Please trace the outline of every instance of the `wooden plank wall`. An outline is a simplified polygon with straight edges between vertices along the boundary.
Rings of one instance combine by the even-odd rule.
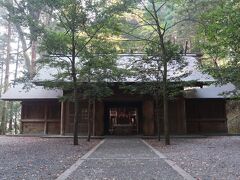
[[[208,133],[223,133],[227,132],[227,122],[225,106],[225,100],[221,99],[189,99],[177,98],[169,102],[169,115],[171,134],[185,134],[187,128],[187,133],[191,134]],[[61,104],[56,101],[41,101],[38,100],[34,101],[22,101],[22,133],[28,134],[29,133],[34,134],[34,133],[60,134],[60,128]],[[143,120],[143,134],[150,135],[157,134],[157,129],[156,114],[154,118],[152,110],[153,106],[153,100],[145,100],[143,103]],[[95,135],[104,135],[104,102],[96,102],[96,108]],[[79,131],[80,135],[87,135],[87,103],[82,102],[80,105],[80,112]],[[66,103],[66,112],[64,116],[65,122],[65,133],[73,133],[73,114],[74,112],[72,103]],[[163,133],[163,118],[161,118],[161,133]],[[155,122],[152,120],[155,119]]]
[[[169,122],[170,132],[172,134],[186,134],[186,127],[185,108],[185,101],[183,97],[178,97],[171,100],[169,100],[168,107]],[[160,119],[160,133],[163,134],[164,132],[163,113],[163,104],[161,104],[160,107],[161,116]],[[157,113],[156,108],[155,110],[155,133],[157,136],[158,132],[158,125],[156,113]]]
[[[87,102],[83,101],[82,100],[79,104],[79,116],[78,129],[79,135],[87,135],[88,125],[88,117]],[[66,133],[73,133],[74,127],[74,103],[72,102],[67,102],[66,109],[67,107],[66,113],[66,117],[65,115],[66,121]]]
[[[22,104],[22,112],[21,117],[22,129],[22,133],[27,134],[59,134],[60,132],[60,116],[61,104],[57,101],[48,100],[44,101],[34,100],[36,101],[23,101]]]
[[[175,99],[169,101],[169,112],[168,110],[169,115],[170,127],[170,132],[173,134],[186,134],[186,125],[185,108],[185,101],[183,97],[179,97]]]
[[[95,122],[92,122],[92,135],[96,135],[99,136],[104,135],[104,119],[103,121],[104,113],[104,104],[105,103],[96,101],[95,108],[96,110],[94,114],[96,119],[95,118]],[[72,134],[74,129],[74,103],[69,101],[65,103],[64,118],[64,128],[65,134]],[[79,118],[78,131],[79,135],[87,135],[88,129],[88,120],[87,116],[88,114],[87,105],[87,101],[80,101],[79,104]],[[93,113],[91,109],[91,114],[93,117]],[[95,130],[95,134],[93,134],[93,129]]]
[[[226,115],[225,100],[223,99],[186,99],[186,107],[187,127],[187,132],[191,134],[208,133],[223,133],[227,132],[227,120]]]

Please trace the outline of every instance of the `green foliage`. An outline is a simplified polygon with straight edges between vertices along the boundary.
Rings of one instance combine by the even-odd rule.
[[[6,119],[10,120],[11,118],[12,125],[14,132],[9,130],[10,125],[9,122],[11,121],[6,122],[5,127],[6,127],[5,132],[8,134],[19,134],[20,130],[20,125],[19,121],[21,118],[21,106],[20,102],[9,102],[6,109],[5,107],[4,109],[4,102],[2,101],[0,101],[0,110],[1,108],[0,114],[2,117],[2,113],[5,113],[1,110],[5,109],[6,110],[5,115],[6,115]],[[2,134],[1,130],[3,129],[0,129],[0,134]],[[0,124],[1,125],[2,125],[2,121]]]
[[[155,96],[160,96],[163,92],[164,71],[169,72],[169,69],[164,69],[164,64],[167,63],[167,68],[175,66],[175,71],[180,72],[186,64],[180,54],[180,46],[171,41],[170,35],[173,27],[178,23],[174,17],[176,15],[175,13],[182,1],[157,1],[151,1],[139,2],[129,9],[128,13],[135,16],[135,20],[127,19],[125,20],[129,22],[127,26],[124,24],[122,27],[130,30],[127,33],[128,36],[142,41],[143,42],[142,51],[146,53],[144,57],[138,60],[133,60],[133,70],[135,78],[143,82],[151,82],[155,81],[157,83],[143,83],[141,87],[137,88],[133,86],[133,89],[142,91],[147,94],[152,94]],[[177,75],[173,73],[174,75],[167,78],[170,81],[179,81],[181,77],[185,76],[185,73],[180,73]],[[172,86],[168,83],[169,92]],[[168,93],[169,95],[176,93]]]
[[[121,4],[118,3],[108,4],[108,1],[87,1],[83,2],[71,0],[60,0],[58,1],[47,1],[46,4],[54,10],[59,23],[51,29],[46,30],[42,39],[41,50],[52,56],[41,60],[41,65],[46,65],[58,69],[58,73],[55,75],[56,81],[46,82],[45,85],[49,87],[59,87],[65,90],[69,90],[73,89],[75,85],[73,82],[74,79],[73,74],[74,72],[76,76],[76,83],[78,88],[81,92],[81,97],[87,98],[98,99],[111,94],[111,90],[108,86],[106,82],[117,81],[121,78],[123,70],[118,68],[116,60],[117,56],[114,42],[110,41],[108,37],[112,36],[112,31],[110,25],[115,17],[114,15],[121,11]]]
[[[201,46],[209,62],[207,67],[209,72],[211,73],[223,83],[233,82],[237,87],[240,87],[240,76],[239,72],[240,66],[240,47],[239,43],[240,39],[240,21],[239,23],[240,15],[240,5],[238,1],[225,1],[220,2],[210,11],[203,14],[201,18],[204,24],[199,30],[199,35],[203,38]]]
[[[111,81],[114,70],[117,70],[115,58],[116,58],[114,46],[112,46],[107,37],[111,35],[111,31],[110,26],[117,12],[122,11],[121,7],[125,5],[118,1],[114,3],[112,1],[104,0],[93,1],[89,0],[84,1],[78,0],[47,0],[46,3],[53,11],[52,11],[58,22],[55,27],[50,30],[45,31],[45,35],[42,40],[42,49],[50,55],[56,56],[40,61],[59,70],[53,82],[46,82],[44,86],[53,87],[59,87],[64,90],[69,90],[68,98],[70,97],[74,103],[74,145],[78,145],[78,112],[79,114],[78,102],[80,98],[84,98],[88,99],[88,140],[90,140],[90,123],[90,111],[92,100],[99,99],[112,93],[105,82],[106,80]],[[70,95],[72,91],[72,96]]]
[[[175,19],[180,22],[182,23],[178,23],[173,29],[172,27],[171,33],[174,37],[176,43],[181,44],[184,50],[186,44],[186,40],[188,42],[189,46],[188,52],[195,53],[201,53],[201,50],[199,46],[199,41],[203,40],[202,39],[197,37],[197,31],[199,27],[203,24],[201,17],[203,13],[207,12],[211,12],[214,7],[222,1],[216,0],[183,0],[181,4],[178,4],[178,6],[175,12]]]
[[[12,24],[17,24],[25,28],[29,28],[30,34],[28,34],[29,38],[32,40],[37,40],[38,37],[42,34],[43,28],[44,26],[42,21],[41,23],[40,17],[41,13],[46,10],[46,6],[45,5],[42,1],[36,0],[27,0],[15,1],[15,3],[10,2],[12,1],[6,0],[0,0],[0,4],[7,9],[8,13],[8,15],[7,19],[14,23]]]
[[[41,44],[41,51],[45,51],[48,54],[69,54],[71,53],[70,49],[71,41],[71,37],[63,32],[50,31],[46,33],[45,32],[42,43]]]
[[[164,124],[165,144],[168,145],[170,144],[169,128],[168,113],[168,104],[169,96],[176,93],[171,93],[180,91],[175,89],[175,90],[171,92],[169,84],[170,80],[175,79],[179,79],[182,74],[177,73],[183,68],[185,64],[183,60],[179,54],[180,52],[179,48],[171,40],[171,29],[182,21],[177,21],[172,17],[173,13],[169,16],[169,12],[173,11],[178,6],[181,1],[174,0],[166,1],[159,0],[155,1],[150,0],[146,1],[141,1],[136,1],[135,6],[131,7],[128,12],[136,16],[138,20],[133,23],[129,25],[133,27],[127,32],[123,30],[127,35],[144,42],[144,46],[143,48],[146,53],[145,57],[140,59],[133,62],[133,69],[138,80],[145,82],[150,82],[154,81],[156,83],[144,83],[141,85],[147,85],[143,88],[141,88],[142,91],[149,90],[150,93],[154,98],[156,105],[156,116],[158,124],[158,138],[160,141],[160,97],[162,97],[163,103]],[[169,69],[172,64],[174,67],[174,72],[170,74],[170,78],[168,74],[170,71]],[[132,87],[135,89],[137,87]]]
[[[142,58],[134,62],[132,69],[134,73],[135,78],[143,82],[142,84],[138,84],[133,87],[135,91],[141,94],[145,94],[157,96],[162,96],[163,92],[163,78],[164,70],[163,68],[164,64],[162,57],[162,53],[159,49],[158,45],[153,43],[146,47],[146,55]],[[168,76],[168,93],[169,97],[174,97],[180,93],[179,89],[182,85],[180,79],[185,76],[186,76],[186,72],[181,72],[187,64],[179,53],[180,49],[179,46],[168,41],[165,45],[167,53],[167,60],[169,71],[171,75]],[[176,75],[173,73],[175,72],[179,73]],[[176,83],[170,83],[174,81]]]

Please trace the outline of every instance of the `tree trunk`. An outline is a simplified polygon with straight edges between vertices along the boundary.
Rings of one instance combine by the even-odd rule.
[[[2,117],[4,112],[4,108],[5,104],[4,106],[4,101],[0,101],[0,107],[1,107],[0,111],[1,109],[0,113],[1,111],[0,118],[1,116],[0,123],[0,134],[2,134],[2,127],[1,129],[2,125]],[[4,72],[3,65],[4,64],[2,61],[1,68],[1,84],[0,89],[1,87],[0,92],[0,97],[1,97],[3,89],[3,81],[4,77],[3,76]]]
[[[161,39],[162,47],[165,50],[163,51],[164,53],[163,59],[164,63],[164,67],[163,84],[163,98],[164,114],[164,131],[165,141],[165,145],[170,145],[170,139],[169,130],[169,126],[168,109],[168,95],[167,78],[167,70],[168,72],[167,65],[167,61],[166,57],[167,57],[165,53],[166,52],[165,49],[163,40],[163,36]]]
[[[13,128],[12,123],[13,125],[13,102],[9,102],[9,107],[8,107],[10,112],[9,113],[9,118],[8,116],[9,120],[9,128],[8,129],[10,133],[12,132]]]
[[[19,50],[20,46],[19,48],[20,41],[18,38],[17,52],[16,62],[15,67],[14,80],[13,86],[14,85],[15,85],[18,73],[18,69],[19,59],[19,52],[20,54]]]
[[[17,113],[15,113],[14,122],[14,131],[16,135],[17,133],[17,128],[18,130],[17,125]]]
[[[185,43],[185,48],[184,53],[186,56],[188,49],[188,39]]]
[[[89,142],[91,138],[91,123],[92,125],[91,120],[91,103],[92,105],[90,98],[88,101],[88,134],[87,141]]]
[[[25,65],[27,70],[31,77],[32,72],[31,71],[31,64],[29,55],[27,53],[28,47],[27,49],[27,44],[25,39],[24,34],[21,27],[18,23],[15,23],[15,26],[17,30],[19,37],[21,41],[23,53],[24,58],[25,62]]]
[[[164,113],[164,131],[165,141],[165,145],[170,145],[170,141],[169,128],[168,110],[168,100],[167,85],[166,78],[164,78],[165,80],[164,79],[163,92],[163,97]]]
[[[157,94],[155,101],[156,103],[156,113],[157,117],[158,129],[158,140],[159,142],[161,137],[160,134],[160,113],[159,98]]]
[[[7,45],[7,55],[5,61],[5,71],[4,86],[4,94],[7,90],[9,85],[9,72],[10,74],[9,70],[11,57],[10,52],[11,54],[11,24],[12,23],[8,22],[8,30]]]
[[[77,82],[76,67],[76,61],[75,63],[76,56],[76,52],[75,35],[75,30],[74,28],[71,32],[71,36],[72,54],[72,61],[71,59],[72,71],[73,87],[73,91],[74,109],[74,134],[73,143],[74,145],[78,145],[78,117],[79,111],[78,94]]]
[[[74,100],[74,143],[73,141],[74,145],[78,145],[78,119],[79,105],[77,97],[77,87],[75,82],[74,85],[74,98],[73,96]]]
[[[36,43],[38,43],[34,40],[32,40],[31,49],[31,71],[30,78],[34,78],[33,77],[36,72],[36,65],[35,67],[36,61]]]
[[[11,36],[12,34],[11,29],[11,25],[10,21],[8,21],[7,30],[8,28],[7,41],[7,53],[5,61],[5,70],[4,87],[4,94],[7,90],[9,85],[9,71],[11,56],[10,54],[11,50]],[[7,110],[7,103],[8,102],[4,101],[3,106],[2,116],[1,129],[1,133],[4,134],[6,133]]]
[[[159,51],[162,51],[162,55],[161,59],[163,62],[163,97],[164,115],[164,131],[165,141],[165,145],[170,145],[169,125],[168,112],[168,95],[167,78],[167,70],[168,72],[167,64],[168,62],[167,55],[164,42],[164,35],[165,31],[162,32],[161,27],[161,25],[158,18],[157,10],[155,5],[155,1],[152,1],[152,5],[154,13],[155,18],[154,19],[156,23],[157,31],[159,40],[159,44],[161,48]]]
[[[3,103],[2,114],[1,121],[1,125],[0,130],[2,135],[5,135],[6,131],[6,121],[7,117],[6,116],[7,112],[6,114],[7,108],[7,103],[5,100]]]
[[[11,132],[13,129],[13,114],[14,116],[13,109],[13,102],[10,102],[9,105],[9,112],[10,110],[9,117],[9,131]],[[18,71],[19,57],[19,42],[20,42],[18,38],[17,51],[17,53],[16,62],[14,76],[14,82],[13,84],[14,86],[17,78]],[[14,127],[15,129],[15,124]]]
[[[95,133],[96,129],[95,126],[96,118],[95,120],[96,112],[96,101],[94,98],[93,103],[93,107],[92,118],[92,122],[93,126],[92,124],[93,132],[92,130],[93,136],[97,135]]]
[[[217,70],[217,74],[219,79],[222,84],[223,82],[223,80],[220,67],[218,63],[218,59],[219,61],[218,57],[215,57],[211,58],[215,69]]]
[[[4,63],[2,61],[1,68],[1,80],[0,84],[1,82],[0,86],[1,90],[0,88],[0,97],[1,97],[3,89],[2,86],[3,88],[3,73],[4,75],[3,65]]]
[[[169,126],[168,108],[168,95],[167,78],[167,70],[168,72],[167,64],[168,62],[166,56],[167,58],[167,55],[165,49],[164,43],[163,36],[161,36],[161,44],[163,51],[163,64],[164,68],[163,83],[163,98],[164,114],[164,131],[165,141],[165,145],[170,145],[170,141]]]

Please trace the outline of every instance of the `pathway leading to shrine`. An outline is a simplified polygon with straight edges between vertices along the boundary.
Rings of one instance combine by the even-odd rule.
[[[145,141],[137,138],[111,139],[110,138],[104,140],[84,156],[81,158],[58,178],[58,180],[69,179],[133,179],[162,179],[160,180],[168,179],[175,180],[182,179],[186,179],[190,180],[195,179],[179,167],[173,162],[147,144]]]

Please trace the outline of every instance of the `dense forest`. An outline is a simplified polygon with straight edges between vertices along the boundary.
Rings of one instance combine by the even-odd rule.
[[[0,22],[0,95],[19,82],[26,83],[32,80],[40,67],[47,64],[56,67],[60,67],[65,70],[57,78],[63,81],[45,84],[47,86],[73,90],[72,99],[75,105],[74,123],[77,128],[78,106],[77,98],[79,86],[84,98],[89,99],[89,109],[95,99],[100,99],[112,93],[104,81],[122,80],[132,73],[125,69],[117,68],[117,54],[143,53],[153,58],[146,58],[134,65],[134,75],[147,82],[145,74],[154,76],[157,81],[156,85],[150,88],[155,97],[156,105],[160,103],[159,95],[163,96],[165,133],[166,144],[169,144],[167,105],[170,89],[167,78],[167,65],[175,60],[184,67],[181,56],[187,53],[192,53],[201,55],[202,68],[222,83],[232,82],[236,87],[240,88],[240,44],[240,2],[236,0],[132,0],[84,0],[0,0],[1,7]],[[11,133],[15,134],[19,133],[20,106],[19,102],[12,102],[0,101],[0,134]],[[69,60],[55,61],[50,58],[54,56],[69,58]],[[152,69],[143,69],[143,64],[150,64],[156,62]],[[72,84],[64,85],[64,78],[69,78]],[[82,80],[95,83],[82,86]],[[81,68],[76,64],[79,56],[81,60]],[[234,96],[238,96],[237,92],[232,92]],[[79,131],[75,129],[75,137]],[[163,82],[163,86],[158,85]]]

